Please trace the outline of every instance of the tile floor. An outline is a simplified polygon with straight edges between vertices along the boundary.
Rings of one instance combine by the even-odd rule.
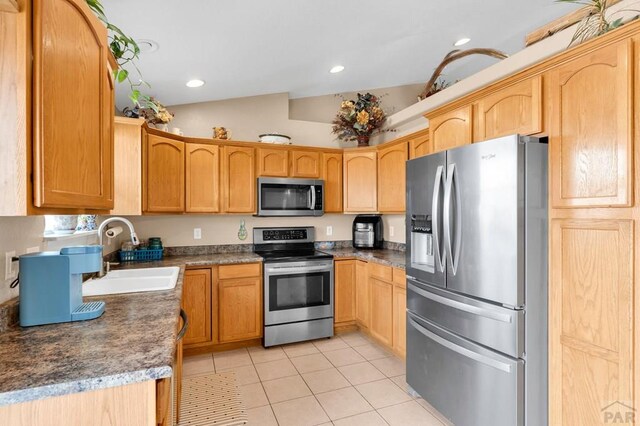
[[[271,348],[254,347],[219,353],[184,358],[184,376],[213,372],[231,371],[235,372],[251,425],[268,426],[272,425],[289,426],[322,425],[355,426],[395,425],[408,426],[418,425],[437,426],[448,425],[447,421],[423,399],[413,397],[407,393],[404,361],[360,333],[355,332],[326,339]]]

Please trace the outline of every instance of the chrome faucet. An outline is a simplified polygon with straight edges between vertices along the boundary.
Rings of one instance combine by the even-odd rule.
[[[130,221],[125,218],[121,217],[112,217],[103,221],[100,225],[98,229],[98,244],[103,248],[103,234],[106,227],[109,224],[116,221],[120,221],[128,226],[130,233],[131,242],[135,246],[139,245],[139,240],[135,231],[133,225]],[[102,262],[100,270],[98,274],[99,277],[105,277],[105,262]]]

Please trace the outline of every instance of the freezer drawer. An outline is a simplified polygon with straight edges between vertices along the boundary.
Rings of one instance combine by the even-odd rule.
[[[426,400],[457,426],[515,426],[524,424],[524,361],[510,358],[464,340],[408,312],[407,321],[407,383]]]
[[[525,351],[524,314],[523,310],[515,310],[479,301],[408,279],[407,284],[407,309],[435,324],[463,337],[491,348],[516,358],[523,356]]]

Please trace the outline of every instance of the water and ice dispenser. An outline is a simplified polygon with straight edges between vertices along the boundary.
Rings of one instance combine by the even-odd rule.
[[[411,216],[410,230],[411,228],[411,266],[428,272],[433,273],[435,269],[435,263],[432,228],[432,219],[431,215],[419,215],[415,214]]]

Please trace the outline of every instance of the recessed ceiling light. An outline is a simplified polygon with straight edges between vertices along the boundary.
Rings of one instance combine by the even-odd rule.
[[[330,69],[330,73],[337,73],[342,72],[345,68],[345,67],[341,65],[337,65]]]
[[[203,80],[195,79],[188,81],[186,84],[187,87],[194,88],[200,87],[204,85],[205,83]]]
[[[147,39],[138,39],[140,40],[136,40],[136,42],[140,50],[140,53],[149,53],[154,52],[158,50],[159,46],[155,41]]]
[[[457,47],[467,44],[469,41],[470,43],[470,38],[462,38],[460,39],[454,43],[454,46]]]

